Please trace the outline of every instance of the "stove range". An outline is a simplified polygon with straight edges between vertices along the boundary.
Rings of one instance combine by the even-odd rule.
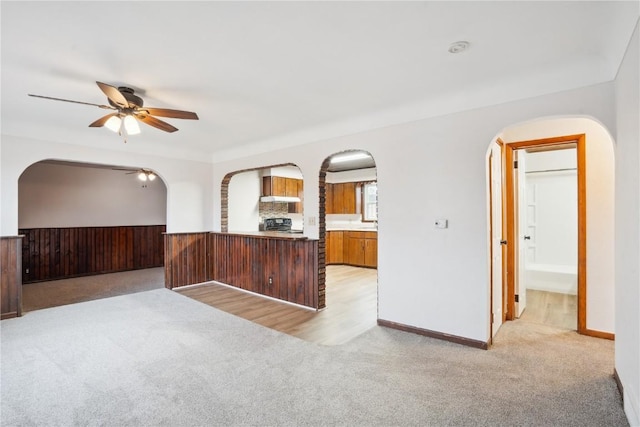
[[[291,218],[266,218],[264,221],[264,231],[274,231],[291,232],[292,222]]]

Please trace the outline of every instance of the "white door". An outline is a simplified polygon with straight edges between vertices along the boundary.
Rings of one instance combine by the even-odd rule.
[[[518,240],[517,245],[518,265],[515,292],[517,296],[516,309],[516,318],[521,316],[526,307],[526,281],[527,261],[528,245],[530,236],[528,235],[529,225],[527,218],[528,210],[528,202],[526,180],[526,153],[523,149],[517,152],[517,169],[515,169],[517,194],[517,232]]]
[[[537,214],[537,201],[538,185],[529,178],[526,181],[526,233],[524,237],[526,246],[526,266],[536,263],[537,252],[536,254],[536,246],[537,226],[536,222]]]
[[[490,156],[491,190],[491,226],[492,256],[491,260],[492,266],[492,275],[491,279],[492,283],[492,337],[495,336],[502,323],[503,315],[503,246],[501,245],[502,237],[502,158],[501,147],[496,143],[493,144]]]

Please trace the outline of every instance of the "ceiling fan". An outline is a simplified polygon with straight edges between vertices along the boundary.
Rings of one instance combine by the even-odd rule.
[[[100,127],[105,126],[121,135],[125,133],[129,135],[140,133],[138,121],[167,132],[176,132],[177,128],[166,122],[158,119],[154,116],[171,118],[197,120],[199,119],[195,112],[160,108],[144,107],[142,98],[136,95],[131,87],[117,87],[96,81],[97,85],[107,97],[109,105],[103,105],[39,95],[29,94],[29,96],[53,100],[96,106],[100,108],[115,111],[100,118],[89,125],[89,127]]]
[[[126,174],[136,174],[139,180],[144,181],[152,181],[156,179],[157,175],[152,170],[144,168],[137,169],[125,168],[112,168],[113,170],[126,171]]]

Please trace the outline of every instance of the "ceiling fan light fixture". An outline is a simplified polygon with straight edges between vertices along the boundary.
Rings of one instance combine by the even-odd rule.
[[[140,127],[137,121],[139,120],[146,124],[166,132],[172,133],[179,130],[172,125],[154,116],[182,119],[199,120],[198,115],[194,112],[162,108],[143,108],[144,103],[141,97],[135,95],[134,89],[124,86],[117,87],[97,81],[98,88],[107,96],[108,105],[103,105],[86,102],[32,94],[28,94],[28,96],[53,100],[94,106],[103,109],[115,111],[100,118],[91,123],[89,127],[96,128],[105,126],[112,131],[124,137],[125,144],[128,135],[135,135],[140,133]]]
[[[122,120],[117,116],[112,116],[105,122],[104,126],[111,130],[112,131],[118,133],[120,130],[122,124]]]
[[[126,115],[123,120],[123,124],[127,134],[130,135],[136,135],[141,133],[141,131],[136,119],[132,116],[130,115]]]

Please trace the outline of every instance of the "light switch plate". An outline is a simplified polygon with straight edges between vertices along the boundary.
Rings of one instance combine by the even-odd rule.
[[[310,216],[308,219],[308,225],[311,226],[315,226],[316,224],[316,217],[314,216]]]
[[[444,229],[448,228],[448,220],[446,219],[436,219],[435,223],[435,227],[440,229]]]

